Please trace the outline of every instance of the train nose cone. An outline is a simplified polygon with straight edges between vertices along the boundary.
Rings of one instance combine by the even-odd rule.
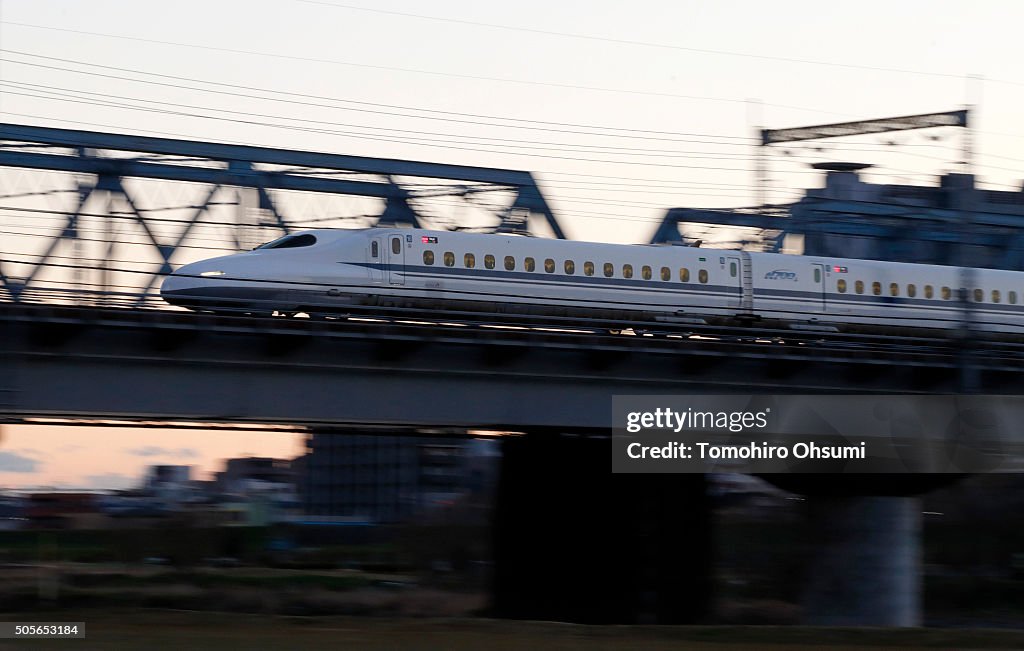
[[[216,258],[184,265],[164,278],[160,290],[161,298],[171,304],[191,308],[207,306],[222,292],[221,284],[216,281],[228,279],[225,269],[230,267],[230,261],[225,260],[225,256],[220,258]]]
[[[177,275],[178,272],[174,272],[164,278],[160,287],[160,295],[163,300],[173,305],[179,305],[181,296],[190,286],[190,279]]]
[[[193,297],[198,294],[209,284],[208,280],[223,276],[224,272],[218,270],[216,265],[211,266],[208,260],[185,265],[165,277],[161,285],[160,291],[161,297],[169,303],[181,305],[183,297]]]

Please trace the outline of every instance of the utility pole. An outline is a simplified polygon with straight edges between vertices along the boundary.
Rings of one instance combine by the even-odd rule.
[[[972,363],[974,342],[972,294],[975,290],[974,273],[966,243],[973,224],[973,203],[974,189],[972,133],[969,124],[970,106],[964,112],[964,129],[962,137],[961,165],[963,170],[963,178],[960,187],[955,189],[959,218],[958,222],[960,236],[956,248],[956,263],[959,268],[960,288],[959,294],[961,313],[961,318],[957,334],[958,388],[960,393],[977,393],[979,383],[976,369]]]
[[[756,99],[747,99],[747,108],[748,125],[752,127],[755,136],[754,147],[754,173],[755,205],[760,213],[764,214],[766,203],[766,188],[767,178],[765,158],[765,148],[763,122],[763,112],[761,100]]]

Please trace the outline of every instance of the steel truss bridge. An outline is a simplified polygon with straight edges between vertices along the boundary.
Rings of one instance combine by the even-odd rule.
[[[506,232],[524,232],[537,226],[560,238],[566,237],[529,172],[211,143],[0,123],[0,231],[4,245],[0,254],[0,300],[15,302],[54,302],[132,307],[163,307],[154,294],[157,281],[177,264],[249,248],[297,228],[384,225],[444,228],[471,226]]]
[[[951,392],[965,385],[994,393],[1016,392],[1024,345],[1004,342],[970,346],[970,339],[880,336],[640,322],[623,335],[621,323],[516,319],[498,324],[493,315],[454,312],[435,318],[385,308],[353,318],[286,322],[282,319],[215,319],[171,309],[154,294],[159,279],[177,264],[243,249],[300,227],[390,225],[462,229],[469,222],[491,230],[525,233],[542,228],[559,238],[565,235],[529,172],[6,124],[0,124],[0,312],[5,334],[2,351],[10,372],[0,383],[2,413],[14,418],[56,414],[183,421],[378,424],[392,426],[606,428],[608,414],[588,408],[615,393],[752,390],[773,391]],[[446,402],[445,396],[472,395],[480,400]],[[151,387],[143,393],[116,388]],[[382,398],[395,408],[380,411]],[[296,387],[285,401],[284,387]]]

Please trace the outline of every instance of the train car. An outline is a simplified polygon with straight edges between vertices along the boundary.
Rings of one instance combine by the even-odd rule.
[[[165,279],[160,294],[169,303],[197,310],[238,310],[256,313],[338,312],[375,306],[400,307],[428,313],[450,310],[491,313],[634,320],[755,322],[764,321],[845,329],[869,327],[953,329],[964,319],[961,292],[966,290],[973,325],[983,330],[1018,333],[1024,330],[1024,273],[848,259],[812,257],[658,245],[621,245],[545,239],[511,235],[377,228],[360,230],[314,230],[288,235],[250,251],[185,265]]]
[[[356,231],[318,230],[290,235],[247,252],[186,265],[165,279],[160,295],[170,303],[196,309],[227,308],[292,312],[343,309],[347,306],[383,305],[428,310],[461,309],[471,311],[619,317],[663,314],[725,316],[742,309],[741,253],[674,247],[614,245],[515,236],[389,229],[369,229]]]

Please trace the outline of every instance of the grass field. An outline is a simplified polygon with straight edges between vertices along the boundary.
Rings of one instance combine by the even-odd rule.
[[[889,630],[782,627],[709,627],[587,626],[537,622],[518,622],[477,619],[399,619],[339,617],[305,618],[147,610],[79,611],[20,613],[16,617],[0,615],[1,621],[85,621],[88,638],[81,640],[0,640],[0,649],[115,649],[119,651],[151,651],[155,648],[206,651],[264,650],[269,651],[335,649],[378,651],[400,649],[462,651],[528,649],[532,651],[629,649],[719,651],[755,650],[791,651],[815,649],[890,650],[917,648],[934,650],[1001,649],[1024,649],[1024,631],[988,631],[936,629]]]

